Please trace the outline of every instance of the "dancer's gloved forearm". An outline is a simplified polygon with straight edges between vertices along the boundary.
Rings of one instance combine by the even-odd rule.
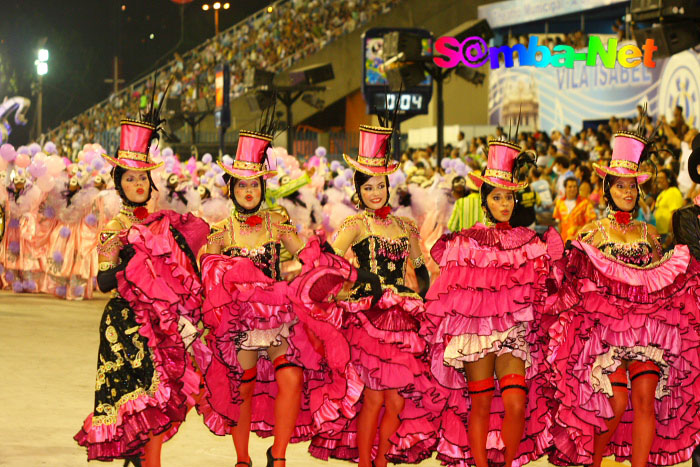
[[[374,306],[378,302],[381,297],[383,293],[379,276],[367,270],[363,269],[357,269],[357,276],[356,283],[360,283],[369,284],[371,288],[371,294],[373,298],[371,305]]]
[[[417,278],[419,290],[419,294],[424,300],[430,286],[430,277],[426,265],[422,265],[414,270]]]
[[[119,256],[121,262],[116,266],[105,271],[99,271],[97,275],[97,284],[99,289],[104,293],[117,288],[117,273],[125,269],[129,261],[134,255],[133,247],[127,246],[120,251]]]

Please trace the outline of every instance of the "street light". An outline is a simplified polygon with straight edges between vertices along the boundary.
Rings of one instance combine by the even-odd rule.
[[[38,50],[37,60],[35,62],[38,78],[38,92],[37,115],[37,134],[41,136],[42,128],[42,103],[43,99],[42,90],[42,84],[43,76],[48,73],[49,50],[43,48]]]
[[[214,12],[215,18],[215,35],[219,35],[219,10],[222,9],[228,10],[230,7],[230,3],[227,2],[222,4],[222,3],[217,1],[210,5],[206,3],[202,5],[202,11],[209,11],[211,8]]]

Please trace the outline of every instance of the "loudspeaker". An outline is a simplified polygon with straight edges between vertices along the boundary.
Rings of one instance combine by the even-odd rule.
[[[410,63],[406,64],[396,61],[388,65],[385,65],[385,73],[391,90],[397,90],[402,87],[405,90],[416,86],[425,80],[425,74],[421,64],[415,63]]]
[[[260,69],[253,68],[246,70],[244,78],[244,86],[249,88],[261,86],[272,86],[273,80],[275,73]]]
[[[181,105],[181,100],[179,96],[177,97],[168,97],[165,102],[165,113],[179,114],[182,110]]]
[[[484,82],[486,75],[472,68],[464,66],[457,66],[455,69],[455,74],[459,76],[466,81],[472,83],[476,85],[480,85]]]
[[[673,20],[689,19],[693,18],[697,19],[700,12],[699,6],[697,0],[632,0],[630,4],[630,11],[633,22],[637,22],[650,21],[657,22]]]
[[[403,53],[403,57],[402,61],[415,61],[420,60],[422,53],[422,37],[414,33],[399,30],[390,32],[383,36],[383,58],[385,62],[398,55]]]
[[[697,24],[693,21],[684,21],[667,24],[663,24],[644,29],[634,29],[634,36],[637,43],[640,47],[649,39],[653,40],[658,49],[653,55],[657,57],[667,57],[691,48],[700,43],[700,31]]]
[[[259,112],[264,110],[273,105],[274,101],[272,93],[266,92],[260,92],[250,93],[246,94],[246,101],[248,105],[251,112]]]
[[[334,71],[331,63],[325,63],[327,64],[314,65],[290,71],[289,76],[292,85],[305,84],[312,85],[332,80],[334,79]]]
[[[444,35],[454,37],[461,43],[468,37],[476,36],[480,37],[487,42],[494,37],[494,34],[488,23],[484,18],[479,20],[475,20],[472,24],[468,24],[463,29],[453,30],[447,34]]]

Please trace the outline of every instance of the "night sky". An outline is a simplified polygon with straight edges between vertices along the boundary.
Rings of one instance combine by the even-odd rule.
[[[40,39],[47,38],[45,48],[50,51],[49,72],[44,78],[44,95],[43,129],[52,128],[62,121],[72,117],[108,96],[112,89],[112,84],[105,83],[104,79],[111,78],[114,55],[120,56],[122,78],[128,83],[147,73],[154,63],[174,48],[180,39],[180,5],[170,0],[0,0],[0,60],[17,75],[18,94],[32,99],[32,107],[28,115],[29,123],[33,122],[36,100],[31,94],[32,82],[37,80],[34,63]],[[213,1],[195,0],[184,6],[184,37],[178,50],[181,54],[193,48],[214,34],[214,13],[202,11],[201,5]],[[220,30],[223,30],[272,2],[268,0],[230,0],[231,10],[220,10]],[[10,141],[16,145],[27,143],[28,128],[14,128]],[[14,94],[0,87],[0,100]]]

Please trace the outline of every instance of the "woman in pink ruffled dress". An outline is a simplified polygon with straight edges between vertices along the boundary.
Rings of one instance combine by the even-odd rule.
[[[267,452],[268,467],[285,465],[285,453],[289,443],[309,440],[313,432],[313,424],[309,407],[310,390],[322,380],[322,360],[303,324],[298,321],[293,309],[288,283],[282,280],[280,270],[280,254],[282,245],[295,255],[302,246],[295,229],[281,214],[261,208],[265,195],[265,180],[276,173],[267,154],[273,137],[263,132],[241,131],[233,166],[221,165],[227,175],[231,198],[235,207],[226,219],[212,226],[206,253],[201,259],[205,298],[202,320],[210,331],[206,339],[212,354],[210,360],[203,368],[206,392],[199,406],[207,425],[216,435],[232,434],[238,466],[251,466],[252,462],[248,448],[251,429],[263,437],[274,436],[274,442]]]
[[[120,148],[116,157],[104,156],[114,166],[113,179],[123,204],[121,211],[100,232],[98,248],[99,261],[98,286],[102,292],[114,291],[101,318],[94,409],[74,438],[79,444],[87,448],[88,460],[126,459],[125,465],[160,467],[161,444],[176,433],[199,392],[201,380],[187,351],[188,347],[198,345],[196,324],[199,320],[202,289],[194,253],[205,244],[208,225],[194,216],[164,211],[149,215],[147,207],[154,185],[149,172],[160,165],[149,160],[150,140],[157,135],[157,113],[148,121],[122,120]]]
[[[344,312],[340,325],[347,342],[327,343],[326,354],[336,354],[341,346],[349,345],[349,363],[346,369],[346,395],[333,411],[323,411],[317,415],[320,432],[313,440],[309,449],[313,456],[325,459],[331,457],[348,460],[359,460],[359,466],[386,466],[388,461],[416,463],[430,456],[438,438],[432,421],[439,412],[435,383],[428,378],[429,370],[423,359],[425,342],[418,333],[423,324],[423,300],[419,294],[405,286],[405,271],[412,262],[423,294],[429,286],[429,276],[421,255],[418,230],[413,220],[390,215],[388,175],[398,169],[398,162],[390,161],[388,144],[393,129],[382,127],[360,126],[360,148],[357,160],[345,155],[346,162],[355,169],[354,182],[362,212],[345,219],[338,232],[332,248],[341,256],[350,248],[357,259],[357,279],[348,295],[337,297],[337,304]]]
[[[686,245],[680,245],[663,255],[654,226],[633,220],[640,196],[640,187],[652,174],[639,172],[639,164],[652,152],[653,144],[638,133],[620,132],[615,135],[613,155],[609,167],[594,165],[603,182],[609,216],[584,227],[566,254],[563,268],[565,276],[556,301],[550,311],[556,319],[549,328],[550,342],[547,356],[554,370],[550,374],[555,406],[552,432],[555,450],[550,455],[550,461],[561,465],[584,464],[600,465],[603,456],[614,455],[618,461],[629,460],[634,467],[677,464],[688,460],[700,436],[700,365],[696,295],[700,265],[692,258]]]
[[[486,467],[492,462],[513,465],[522,465],[542,455],[546,444],[546,399],[543,395],[543,358],[539,322],[548,290],[547,283],[552,261],[560,257],[563,250],[561,239],[553,229],[548,230],[544,241],[533,230],[523,227],[512,228],[509,223],[515,207],[515,193],[528,185],[517,180],[519,169],[535,161],[511,141],[490,141],[486,170],[468,174],[480,190],[487,225],[477,223],[474,227],[443,236],[432,248],[431,254],[440,267],[441,274],[428,292],[426,314],[438,329],[428,338],[431,343],[432,372],[436,379],[452,392],[447,407],[443,413],[438,458],[450,464],[466,464]]]

